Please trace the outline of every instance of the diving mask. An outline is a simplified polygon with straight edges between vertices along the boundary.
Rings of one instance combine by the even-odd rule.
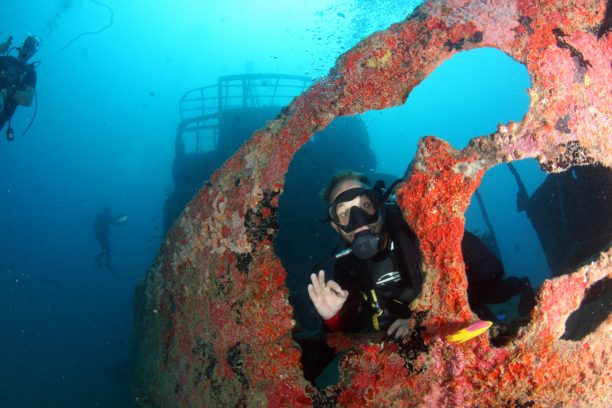
[[[364,188],[352,188],[338,195],[334,201],[329,207],[328,213],[332,222],[345,232],[349,233],[360,227],[376,223],[380,217],[379,194],[370,189]]]

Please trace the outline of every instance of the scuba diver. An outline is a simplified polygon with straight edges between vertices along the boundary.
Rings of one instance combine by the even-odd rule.
[[[127,216],[122,214],[117,217],[112,217],[110,208],[107,204],[99,215],[98,213],[95,223],[95,237],[100,247],[100,253],[95,257],[98,271],[103,267],[105,267],[111,271],[113,271],[110,261],[110,241],[111,225],[121,225],[127,220]]]
[[[36,63],[28,63],[28,60],[34,55],[38,48],[39,42],[37,38],[30,35],[24,41],[20,47],[9,48],[12,43],[12,37],[9,37],[6,42],[0,45],[0,49],[4,49],[8,53],[13,50],[17,50],[17,57],[6,55],[0,56],[0,128],[1,130],[8,121],[8,126],[6,132],[6,138],[10,141],[14,140],[14,132],[10,122],[12,117],[15,112],[18,105],[26,106],[30,106],[35,96],[35,89],[37,77],[35,69]]]
[[[312,274],[308,290],[309,296],[329,331],[357,332],[371,329],[385,331],[388,336],[400,339],[411,333],[406,322],[411,313],[409,305],[420,293],[423,282],[421,259],[417,237],[403,218],[398,204],[387,201],[397,182],[385,192],[383,181],[377,182],[372,188],[365,175],[349,171],[335,175],[321,196],[329,207],[328,213],[332,228],[343,238],[347,247],[335,255],[334,280],[326,280],[324,270]],[[502,263],[478,237],[466,231],[462,241],[462,250],[468,282],[468,296],[470,307],[482,319],[495,321],[497,317],[487,308],[487,303],[503,303],[521,292],[519,314],[526,315],[536,303],[529,279],[513,277],[503,279],[504,270]]]

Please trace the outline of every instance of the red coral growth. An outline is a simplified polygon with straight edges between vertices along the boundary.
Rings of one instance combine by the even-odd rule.
[[[466,291],[467,285],[461,253],[461,243],[464,229],[463,214],[469,203],[470,196],[476,188],[484,172],[482,165],[477,160],[462,158],[449,145],[434,138],[424,138],[420,144],[419,155],[415,161],[410,179],[398,191],[398,201],[405,211],[405,218],[411,223],[414,231],[423,231],[419,238],[424,261],[423,269],[426,273],[426,285],[423,293],[415,307],[416,310],[425,310],[430,312],[429,324],[436,326],[436,331],[442,330],[440,326],[455,321],[467,322],[472,316],[467,303]],[[436,270],[441,275],[436,282],[431,282],[427,272]],[[445,298],[447,302],[438,302],[439,298]],[[448,320],[447,316],[454,316],[453,320]]]
[[[445,335],[475,319],[466,302],[466,281],[460,247],[466,207],[485,170],[502,161],[520,157],[535,157],[551,172],[575,164],[597,161],[612,166],[610,94],[612,49],[610,32],[598,39],[596,33],[605,16],[606,2],[591,0],[434,0],[424,3],[413,16],[383,32],[376,33],[342,56],[329,76],[316,83],[259,132],[217,171],[171,230],[157,260],[138,289],[136,303],[136,368],[138,393],[153,407],[236,406],[305,406],[321,398],[345,406],[387,406],[391,400],[398,406],[602,406],[612,401],[612,342],[611,317],[580,341],[561,340],[568,316],[577,308],[592,284],[612,275],[612,250],[600,255],[599,259],[569,275],[544,282],[529,324],[505,347],[493,348],[485,334],[459,345],[447,343]],[[484,46],[498,47],[526,65],[532,77],[530,111],[521,123],[502,127],[491,137],[475,139],[464,151],[456,151],[447,144],[430,136],[422,140],[408,180],[399,190],[400,204],[420,240],[426,277],[421,296],[412,304],[426,330],[421,338],[401,344],[357,341],[338,334],[332,340],[335,347],[353,349],[341,362],[341,382],[331,391],[319,394],[304,379],[300,365],[300,351],[291,339],[292,313],[284,281],[286,273],[273,253],[274,219],[284,175],[294,154],[312,134],[328,125],[335,117],[402,104],[410,91],[440,64],[460,50]]]

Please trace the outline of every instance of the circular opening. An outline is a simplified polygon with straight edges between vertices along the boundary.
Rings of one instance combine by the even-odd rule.
[[[318,195],[337,171],[352,170],[366,174],[372,183],[379,179],[385,180],[387,186],[404,174],[414,155],[418,138],[431,134],[445,139],[458,148],[464,147],[473,136],[492,133],[499,123],[522,119],[530,103],[526,91],[529,86],[529,77],[524,66],[518,63],[501,51],[493,49],[479,49],[458,54],[443,64],[413,91],[403,106],[382,111],[371,111],[355,117],[337,118],[325,131],[315,135],[295,156],[285,177],[285,190],[279,201],[279,217],[280,229],[274,243],[276,252],[288,273],[286,280],[297,323],[295,338],[304,349],[302,362],[308,379],[312,380],[322,371],[333,354],[327,346],[320,316],[314,308],[307,291],[310,273],[325,268],[328,279],[333,277],[334,256],[343,246],[343,239],[331,228],[327,213],[327,206]]]

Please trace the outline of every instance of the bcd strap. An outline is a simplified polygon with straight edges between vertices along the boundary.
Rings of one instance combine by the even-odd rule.
[[[367,294],[362,292],[361,294],[365,301],[369,302],[374,312],[372,315],[372,324],[375,330],[380,331],[380,323],[379,318],[383,315],[385,310],[381,306],[379,301],[374,289],[370,289],[370,296]],[[395,298],[390,300],[393,302],[404,306],[408,305],[400,299]]]

